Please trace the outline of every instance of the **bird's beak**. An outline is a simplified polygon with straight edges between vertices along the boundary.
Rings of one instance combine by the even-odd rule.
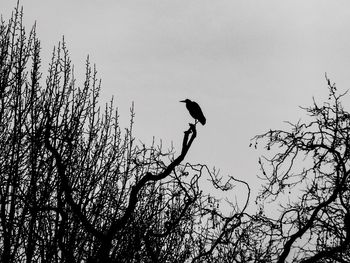
[[[181,100],[180,102],[187,102],[185,100]]]

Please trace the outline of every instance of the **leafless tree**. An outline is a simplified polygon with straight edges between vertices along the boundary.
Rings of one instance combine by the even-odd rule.
[[[341,103],[346,93],[340,94],[337,90],[335,84],[326,76],[329,92],[329,99],[321,105],[314,100],[313,105],[307,108],[301,108],[308,114],[304,121],[300,121],[295,124],[289,123],[290,130],[271,130],[264,134],[256,136],[252,143],[256,147],[261,142],[271,154],[259,159],[262,176],[266,183],[258,198],[258,203],[262,208],[252,219],[248,233],[251,241],[247,240],[246,245],[251,255],[255,255],[255,262],[260,262],[257,258],[270,262],[350,262],[350,182],[349,178],[350,170],[350,114],[346,111]]]
[[[214,262],[220,262],[220,258],[241,224],[241,218],[248,204],[250,190],[247,184],[232,177],[225,180],[202,164],[195,165],[183,162],[197,135],[196,125],[191,124],[184,134],[181,149],[177,156],[174,149],[166,150],[155,143],[149,146],[136,142],[133,136],[134,110],[131,106],[129,128],[121,129],[118,120],[119,116],[112,100],[102,109],[98,101],[101,85],[96,71],[87,58],[85,81],[80,87],[76,82],[73,68],[64,39],[54,50],[46,79],[41,73],[40,42],[36,36],[35,25],[27,35],[22,22],[23,11],[17,6],[9,22],[1,21],[0,30],[0,226],[0,252],[1,262]],[[248,195],[244,206],[240,207],[235,203],[231,204],[231,214],[226,216],[201,188],[199,183],[205,175],[217,190],[230,191],[237,184],[247,185]]]

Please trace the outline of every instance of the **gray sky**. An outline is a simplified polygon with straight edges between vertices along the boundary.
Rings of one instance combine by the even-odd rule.
[[[73,1],[23,0],[25,25],[31,26],[37,20],[37,33],[42,42],[43,69],[46,69],[53,47],[64,35],[77,73],[78,83],[82,83],[85,57],[89,54],[92,62],[96,63],[102,82],[102,98],[106,99],[114,95],[124,124],[126,127],[132,101],[134,101],[136,113],[135,137],[149,143],[154,136],[168,146],[172,140],[175,147],[180,150],[183,133],[191,119],[184,105],[177,101],[188,98],[198,101],[207,117],[207,125],[198,127],[198,136],[187,159],[195,163],[199,162],[220,168],[223,175],[229,174],[254,184],[258,172],[257,152],[248,147],[250,138],[271,128],[285,128],[284,120],[296,121],[305,114],[297,107],[310,105],[313,96],[320,101],[328,97],[324,75],[325,71],[343,92],[350,87],[350,1],[311,0],[307,1],[209,0],[105,0],[77,0]],[[1,12],[6,20],[15,5],[16,0],[1,0]]]

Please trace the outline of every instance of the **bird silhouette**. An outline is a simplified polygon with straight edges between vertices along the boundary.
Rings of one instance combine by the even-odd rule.
[[[186,100],[179,101],[186,103],[186,107],[188,110],[191,116],[195,119],[196,123],[195,124],[199,121],[202,125],[205,125],[206,121],[206,119],[199,105],[195,102],[188,99],[184,99]]]

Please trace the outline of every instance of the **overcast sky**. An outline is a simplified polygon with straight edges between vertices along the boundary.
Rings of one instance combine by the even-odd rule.
[[[48,60],[53,48],[64,36],[77,72],[83,73],[85,57],[89,54],[92,62],[96,64],[102,83],[102,100],[115,96],[125,126],[129,116],[129,108],[134,100],[136,113],[135,126],[135,137],[149,143],[153,136],[167,146],[172,142],[179,151],[183,134],[191,119],[184,105],[178,101],[189,98],[198,102],[207,118],[207,125],[198,127],[198,136],[187,158],[195,163],[199,162],[220,168],[223,174],[229,174],[252,183],[258,180],[257,152],[248,147],[250,138],[271,128],[285,128],[284,120],[296,121],[305,114],[297,107],[310,105],[313,96],[320,101],[328,97],[324,75],[325,71],[341,90],[346,91],[350,86],[350,1],[310,0],[306,1],[234,0],[118,0],[62,0],[58,1],[38,0],[21,0],[24,10],[24,21],[28,28],[37,21],[37,33],[42,42],[43,69],[47,68]],[[1,0],[1,12],[6,21],[15,5],[16,0]],[[78,83],[83,81],[82,75],[77,75]]]

